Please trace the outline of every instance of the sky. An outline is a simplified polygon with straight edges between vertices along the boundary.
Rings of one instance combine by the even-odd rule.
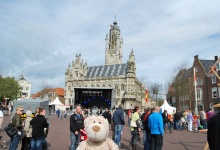
[[[209,1],[203,0],[149,0],[141,1],[123,0],[117,1],[107,0],[103,1],[87,0],[82,1],[76,0],[39,0],[35,1],[21,0],[0,0],[0,73],[4,76],[12,76],[17,78],[22,74],[32,85],[31,93],[35,93],[39,91],[44,84],[54,87],[64,87],[65,79],[65,74],[68,64],[75,59],[75,55],[81,53],[81,58],[88,63],[89,66],[104,65],[105,59],[105,35],[109,33],[110,26],[114,21],[116,13],[116,18],[121,31],[121,35],[123,39],[123,63],[127,62],[130,53],[133,48],[136,61],[136,69],[137,77],[143,79],[147,86],[155,83],[160,84],[164,83],[166,89],[172,75],[174,68],[183,61],[188,63],[188,66],[192,65],[195,55],[199,55],[199,59],[214,59],[214,56],[220,56],[220,1],[216,0]]]

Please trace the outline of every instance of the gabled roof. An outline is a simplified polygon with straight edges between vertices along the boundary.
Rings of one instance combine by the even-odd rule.
[[[205,70],[205,72],[209,72],[210,68],[210,66],[213,66],[214,65],[216,61],[214,60],[200,60],[202,59],[199,60],[202,66]]]
[[[116,76],[125,75],[126,73],[126,64],[112,64],[114,65],[110,65],[94,66],[88,67],[88,70],[87,77],[105,77]]]
[[[213,70],[216,71],[216,64],[220,62],[220,58],[213,64],[213,66],[211,66],[211,68],[209,69],[209,74],[213,74],[214,73]],[[214,69],[212,70],[212,69]]]
[[[181,76],[185,79],[188,79],[190,76],[192,71],[192,67],[184,71],[183,76]]]
[[[41,97],[39,96],[43,93],[39,92],[37,94],[33,94],[32,93],[31,98],[36,99],[37,97]]]
[[[62,88],[58,88],[58,87],[54,89],[58,95],[59,96],[64,96],[64,89]]]

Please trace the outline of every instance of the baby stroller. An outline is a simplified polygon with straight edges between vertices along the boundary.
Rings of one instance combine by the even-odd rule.
[[[0,147],[3,147],[1,148],[6,149],[7,148],[6,143],[6,141],[4,141],[2,136],[0,136]]]
[[[184,129],[188,129],[188,124],[185,118],[182,117],[181,119],[182,125],[183,130]]]

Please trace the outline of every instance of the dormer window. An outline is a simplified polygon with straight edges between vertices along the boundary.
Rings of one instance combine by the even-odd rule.
[[[220,71],[220,62],[219,62],[217,63],[216,64],[216,71]]]
[[[212,76],[211,78],[212,80],[212,84],[215,84],[216,82],[216,76]]]

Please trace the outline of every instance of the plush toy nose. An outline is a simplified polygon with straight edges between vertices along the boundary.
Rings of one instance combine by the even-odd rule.
[[[100,131],[100,127],[96,125],[92,127],[92,130],[95,132],[99,132]]]

